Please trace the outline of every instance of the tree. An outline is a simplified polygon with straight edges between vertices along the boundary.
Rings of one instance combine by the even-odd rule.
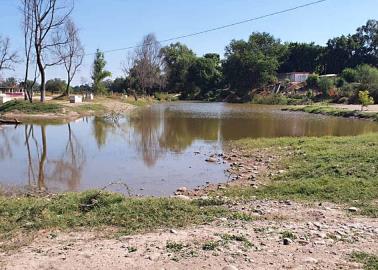
[[[274,37],[267,33],[253,33],[250,37],[248,41],[240,40],[234,40],[226,47],[225,60],[223,63],[223,68],[225,79],[229,84],[232,90],[235,90],[239,96],[246,96],[252,89],[261,87],[276,81],[276,73],[281,63],[286,50],[285,46],[281,44],[280,40],[275,39]]]
[[[308,88],[318,88],[319,84],[319,76],[316,74],[312,74],[307,78],[306,83]]]
[[[164,81],[162,72],[164,68],[164,64],[161,52],[161,45],[157,40],[154,34],[149,34],[144,37],[140,45],[135,50],[133,54],[129,55],[128,64],[124,66],[124,71],[126,75],[132,78],[133,85],[137,88],[138,92],[143,95],[147,94],[152,94],[152,91],[157,88],[161,89],[164,85]]]
[[[62,80],[58,78],[54,78],[56,79],[48,80],[46,83],[46,91],[50,91],[52,93],[63,93],[66,91],[67,85],[66,81]]]
[[[45,102],[46,82],[46,68],[52,66],[62,63],[62,59],[52,59],[51,50],[58,45],[62,45],[68,42],[65,40],[58,40],[54,37],[58,36],[56,33],[60,31],[67,20],[73,8],[73,5],[67,3],[68,0],[27,0],[22,2],[23,6],[22,10],[24,14],[24,23],[32,35],[35,57],[41,79],[41,102]],[[30,37],[30,34],[26,35]]]
[[[108,77],[111,77],[111,72],[105,70],[106,63],[104,55],[105,54],[98,49],[97,49],[92,69],[92,77],[93,83],[92,87],[95,94],[100,95],[104,94],[108,91],[107,90],[102,81]]]
[[[186,45],[180,43],[176,43],[162,48],[161,52],[166,69],[165,72],[167,76],[167,89],[171,92],[176,92],[184,90],[184,86],[186,82],[186,77],[189,69],[197,58],[193,51],[189,49]]]
[[[360,46],[356,52],[356,55],[362,60],[358,64],[364,63],[376,66],[378,66],[378,20],[368,20],[365,25],[358,28],[354,37],[359,42]]]
[[[68,42],[64,44],[57,42],[56,51],[58,59],[62,59],[63,64],[67,74],[67,83],[66,88],[64,92],[64,95],[68,96],[70,91],[70,85],[76,74],[82,64],[84,56],[84,49],[79,38],[79,35],[77,27],[71,19],[69,19],[65,22],[64,33],[64,38],[61,38],[59,35],[55,37],[57,41],[61,40],[65,40]]]
[[[369,91],[365,90],[366,91],[359,91],[358,97],[359,95],[359,100],[362,106],[361,107],[361,111],[362,111],[370,105],[374,104],[374,100],[373,98],[369,96]]]
[[[0,72],[3,70],[13,70],[14,66],[14,64],[18,62],[18,57],[16,52],[12,52],[10,48],[10,39],[8,38],[2,38],[0,35]]]
[[[217,90],[221,83],[223,78],[221,68],[220,60],[220,56],[216,54],[207,54],[203,57],[200,57],[195,60],[189,68],[185,80],[185,86],[183,92],[183,98],[200,99],[206,99],[210,98],[209,94],[215,90]]]
[[[356,69],[348,68],[347,68],[342,71],[341,76],[346,82],[350,83],[357,82],[358,78],[358,73]]]
[[[35,23],[32,9],[33,7],[31,0],[22,0],[22,5],[21,9],[23,17],[22,26],[24,41],[25,65],[25,71],[24,80],[22,84],[24,88],[24,92],[25,94],[24,99],[33,102],[33,92],[35,89],[37,78],[38,77],[37,70],[38,70],[37,65],[35,61],[35,54],[33,50],[32,51],[33,46],[34,34],[34,23]],[[29,80],[30,70],[30,65],[34,65],[33,80]]]
[[[313,73],[321,69],[319,61],[320,61],[323,50],[322,47],[313,43],[300,43],[294,42],[287,45],[288,50],[285,56],[285,60],[279,68],[279,72],[287,73],[290,72],[308,72]]]

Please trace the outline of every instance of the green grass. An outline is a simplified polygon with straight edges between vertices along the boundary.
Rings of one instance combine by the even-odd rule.
[[[378,256],[362,252],[354,252],[351,256],[352,261],[360,263],[364,265],[364,269],[367,270],[378,270]]]
[[[328,115],[332,116],[345,117],[352,117],[370,119],[377,121],[378,121],[378,113],[363,112],[361,111],[350,110],[339,108],[335,108],[330,106],[318,105],[311,105],[313,106],[297,107],[289,107],[282,110],[295,111],[300,111],[310,113]]]
[[[92,103],[90,104],[86,104],[77,106],[72,108],[75,111],[81,114],[84,113],[91,111],[92,112],[99,113],[103,113],[107,110],[106,109],[103,105],[96,103]]]
[[[82,193],[70,193],[58,195],[51,198],[45,198],[23,197],[14,198],[0,197],[0,234],[10,234],[20,231],[31,231],[54,228],[69,229],[81,227],[94,228],[109,226],[119,228],[121,234],[130,234],[138,232],[149,231],[159,228],[183,227],[192,224],[200,224],[212,221],[215,218],[223,216],[228,217],[229,213],[225,208],[219,207],[200,207],[194,202],[189,202],[176,199],[162,198],[145,198],[141,199],[131,198],[127,198],[121,195],[96,191],[91,191]]]
[[[61,113],[63,108],[61,105],[53,103],[43,103],[37,102],[31,103],[27,101],[10,101],[0,106],[0,114],[11,112],[18,112],[31,114],[48,113]]]
[[[230,198],[247,199],[256,198],[269,199],[290,199],[308,201],[325,201],[356,206],[361,208],[361,213],[378,218],[378,167],[377,163],[378,157],[378,133],[353,137],[300,138],[256,139],[247,139],[233,143],[233,147],[251,153],[257,150],[261,150],[278,154],[282,159],[275,165],[286,172],[270,177],[266,177],[267,185],[259,188],[229,188],[222,193]]]

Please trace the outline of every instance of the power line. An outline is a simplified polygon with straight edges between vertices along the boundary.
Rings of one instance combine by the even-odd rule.
[[[186,38],[200,35],[228,28],[258,20],[259,20],[281,14],[286,13],[307,7],[319,4],[327,1],[329,0],[317,0],[319,1],[314,1],[309,3],[297,6],[279,11],[260,16],[229,24],[205,30],[184,35],[174,37],[158,41],[160,43],[164,43],[172,41]],[[133,49],[141,47],[148,45],[152,45],[150,44],[140,44],[142,45],[137,45],[121,48],[109,50],[104,51],[104,53],[110,53],[127,50]],[[90,55],[94,55],[94,53],[88,53],[90,54],[86,54],[86,56]]]

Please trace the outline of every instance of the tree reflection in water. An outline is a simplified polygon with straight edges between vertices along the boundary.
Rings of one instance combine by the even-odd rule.
[[[34,125],[25,125],[25,129],[24,133],[25,137],[25,144],[27,152],[28,168],[28,185],[33,190],[46,191],[48,185],[55,183],[66,185],[68,190],[77,190],[79,186],[86,158],[84,150],[78,141],[71,128],[71,124],[68,124],[68,137],[66,146],[63,152],[58,159],[49,160],[48,155],[46,125],[40,125],[40,141],[36,138],[34,130]]]

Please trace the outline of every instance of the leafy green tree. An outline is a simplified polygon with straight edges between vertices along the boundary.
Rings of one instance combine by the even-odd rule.
[[[320,46],[313,43],[302,43],[292,42],[287,45],[288,49],[284,61],[280,67],[279,72],[283,73],[294,72],[308,72],[312,73],[321,69],[319,66],[322,53],[323,53],[323,48]]]
[[[95,94],[100,95],[106,94],[107,90],[103,82],[103,80],[107,78],[107,77],[111,77],[111,72],[105,70],[106,62],[104,57],[104,53],[97,49],[94,62],[93,64],[92,73],[92,77],[93,83],[92,87]]]
[[[167,90],[171,92],[175,92],[182,91],[186,82],[186,77],[189,69],[196,60],[196,56],[193,51],[189,49],[186,45],[180,43],[176,43],[162,48],[161,53],[163,57],[166,69],[167,77]]]
[[[67,87],[66,81],[62,80],[58,78],[56,78],[54,79],[48,80],[46,83],[46,91],[50,91],[52,93],[63,93],[66,91],[66,87]]]
[[[241,40],[233,40],[226,48],[225,59],[223,63],[223,70],[226,81],[239,97],[247,96],[252,89],[261,87],[274,82],[277,80],[276,73],[286,52],[286,47],[277,39],[267,33],[253,33],[247,41]]]
[[[207,54],[203,57],[197,58],[194,62],[189,68],[187,73],[185,85],[183,93],[183,98],[200,99],[207,99],[211,98],[210,96],[214,94],[213,92],[219,88],[221,84],[223,76],[222,75],[220,56],[217,54]]]
[[[359,57],[360,60],[359,63],[364,63],[376,66],[378,66],[378,20],[368,20],[366,24],[362,26],[357,29],[357,33],[354,35],[354,39],[358,41],[361,46],[356,51],[356,57]]]
[[[370,97],[369,93],[370,92],[366,90],[364,91],[359,91],[358,97],[359,95],[359,100],[362,106],[361,109],[363,112],[363,109],[368,107],[370,105],[374,104],[374,100],[373,97]]]

